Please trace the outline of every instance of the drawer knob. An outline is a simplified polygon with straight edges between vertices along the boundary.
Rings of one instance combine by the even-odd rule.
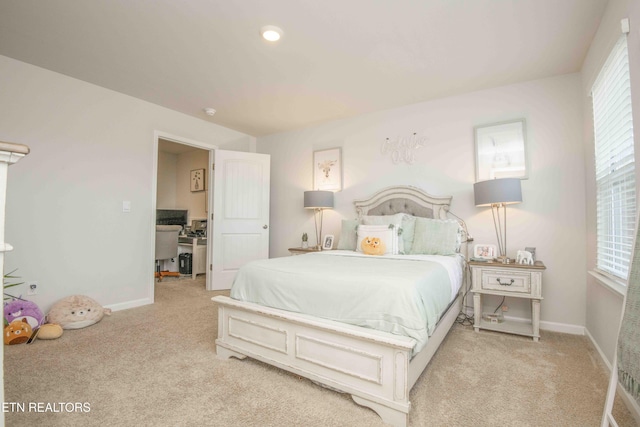
[[[498,278],[496,279],[498,283],[502,286],[510,286],[514,283],[514,279],[511,279],[509,283],[502,283],[500,278]]]

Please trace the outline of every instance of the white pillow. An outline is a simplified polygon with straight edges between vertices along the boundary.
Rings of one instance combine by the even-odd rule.
[[[357,231],[357,242],[356,251],[362,252],[361,242],[367,238],[378,238],[385,244],[385,250],[384,254],[398,254],[398,234],[395,226],[391,225],[359,225]]]
[[[410,229],[411,236],[404,234],[408,230],[404,230],[405,222],[405,218],[410,217],[409,215],[402,213],[398,213],[400,214],[375,216],[371,215],[366,215],[361,217],[361,223],[365,225],[394,225],[396,232],[400,237],[398,240],[398,250],[394,254],[403,254],[407,253],[405,244],[407,238],[413,240],[413,228]]]

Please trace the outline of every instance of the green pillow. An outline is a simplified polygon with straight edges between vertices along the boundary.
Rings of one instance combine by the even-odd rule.
[[[340,237],[338,243],[337,249],[342,250],[356,250],[357,240],[357,232],[358,220],[342,220],[341,230]]]
[[[410,254],[447,255],[455,255],[458,237],[459,223],[454,220],[440,220],[416,217],[415,228],[413,245]]]
[[[406,214],[405,214],[402,220],[401,226],[402,230],[402,234],[401,235],[403,243],[403,254],[411,254],[414,238],[416,219],[416,217]]]

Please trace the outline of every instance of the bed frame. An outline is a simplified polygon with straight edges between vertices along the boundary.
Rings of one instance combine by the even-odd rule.
[[[460,293],[442,317],[424,349],[411,357],[416,341],[410,338],[262,306],[221,296],[212,298],[218,305],[218,336],[216,340],[217,356],[223,359],[249,357],[294,373],[333,389],[350,394],[356,403],[373,409],[387,424],[406,427],[411,406],[409,392],[441,344],[460,312],[462,298]],[[384,189],[367,200],[354,201],[358,215],[387,215],[403,212],[418,216],[446,219],[452,197],[433,197],[414,187],[401,186]]]

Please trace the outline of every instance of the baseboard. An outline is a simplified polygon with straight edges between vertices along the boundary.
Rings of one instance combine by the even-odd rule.
[[[612,367],[612,365],[611,364],[598,344],[587,328],[585,328],[585,334],[591,343],[598,353],[601,359],[605,365],[610,374]]]
[[[545,321],[541,320],[539,325],[541,330],[545,330],[555,332],[565,333],[575,335],[585,335],[585,328],[584,326],[569,324]],[[531,319],[522,318],[509,316],[503,316],[508,320],[525,323],[530,323]]]
[[[617,396],[620,397],[627,408],[638,424],[640,425],[640,407],[633,397],[618,383],[616,388]],[[585,330],[585,334],[596,350],[608,371],[610,377],[612,366],[595,340],[586,327]]]
[[[104,306],[112,310],[112,312],[138,307],[150,304],[154,302],[152,298],[145,298],[111,305]]]
[[[546,321],[540,320],[540,329],[555,332],[565,333],[575,335],[585,335],[586,328],[584,326]],[[503,316],[508,320],[525,323],[530,323],[531,319],[517,317],[507,316]],[[473,307],[465,306],[462,311],[469,316],[473,317]]]
[[[540,321],[540,329],[551,331],[583,336],[585,333],[586,328],[584,326],[554,322],[544,321]]]

